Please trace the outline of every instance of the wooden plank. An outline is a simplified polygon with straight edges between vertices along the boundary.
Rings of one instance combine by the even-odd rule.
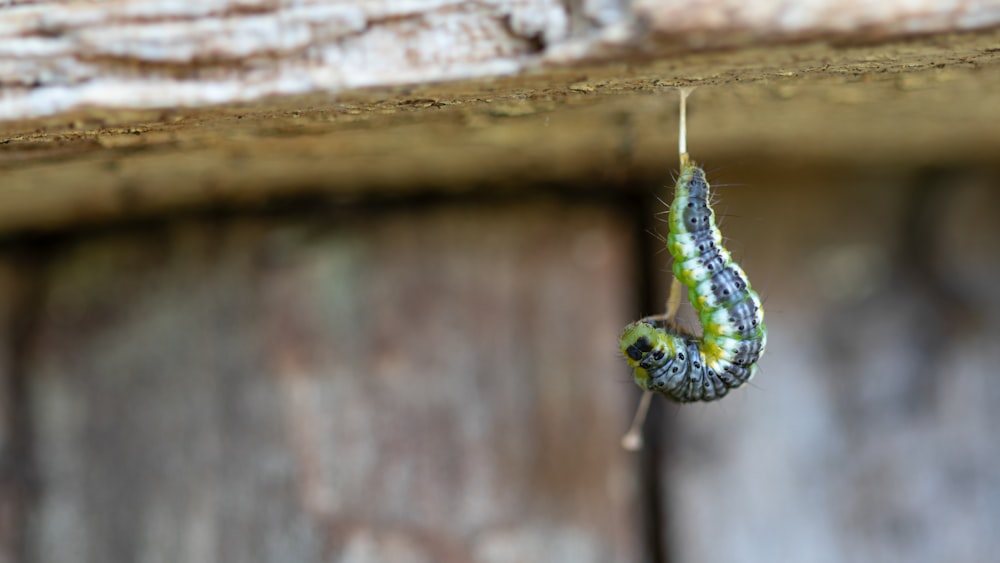
[[[747,5],[719,0],[650,1],[592,0],[572,3],[555,0],[496,0],[478,3],[438,0],[411,2],[224,0],[191,3],[168,0],[116,0],[97,3],[84,0],[34,0],[0,5],[0,121],[52,115],[87,107],[160,108],[255,101],[269,96],[325,92],[509,75],[542,68],[567,68],[596,60],[631,63],[637,59],[724,48],[754,48],[762,45],[800,43],[807,40],[838,43],[883,41],[916,35],[989,29],[1000,24],[1000,14],[992,0],[967,0],[961,3],[902,0],[886,0],[875,5],[819,0],[790,4],[781,0],[760,0]]]
[[[0,251],[0,563],[14,563],[23,560],[26,547],[25,539],[27,522],[25,516],[36,497],[38,481],[33,454],[31,419],[28,395],[27,353],[37,325],[40,300],[44,292],[42,269],[45,263],[45,251],[39,247],[28,251],[11,244]]]
[[[833,0],[730,2],[726,1],[494,0],[473,3],[439,0],[408,2],[221,0],[194,3],[171,0],[9,0],[0,6],[0,232],[41,229],[224,203],[243,204],[323,189],[348,198],[374,191],[399,193],[432,185],[452,192],[508,183],[509,178],[593,186],[593,178],[664,177],[665,131],[673,131],[675,87],[699,85],[691,113],[702,103],[700,147],[714,144],[741,156],[750,150],[768,157],[877,162],[991,162],[1000,139],[1000,50],[1000,16],[993,0],[947,3],[906,0],[845,4]]]
[[[135,217],[200,206],[225,204],[251,206],[277,198],[320,192],[339,199],[418,193],[432,189],[453,193],[520,190],[533,194],[538,183],[560,183],[583,190],[625,189],[642,184],[624,178],[664,182],[676,147],[676,91],[658,84],[671,66],[646,68],[642,80],[592,76],[576,88],[526,89],[511,84],[497,85],[498,93],[466,91],[460,96],[425,98],[426,92],[345,101],[311,100],[309,104],[279,112],[256,109],[215,111],[194,117],[167,112],[131,128],[99,121],[61,124],[0,139],[0,233],[28,229],[54,229],[74,224]],[[1000,32],[962,44],[951,40],[932,54],[909,55],[910,44],[882,54],[896,64],[919,66],[903,76],[880,60],[821,76],[778,76],[783,63],[766,59],[747,62],[752,73],[769,73],[766,81],[736,85],[730,75],[726,87],[701,87],[691,99],[691,147],[740,161],[754,158],[905,167],[917,163],[994,162],[1000,133],[1000,51],[989,51],[1000,39]],[[930,62],[946,56],[952,66],[938,70]],[[699,67],[712,76],[711,66]]]
[[[69,240],[50,268],[50,288],[29,367],[41,495],[29,519],[33,561],[641,561],[635,467],[617,443],[635,398],[614,344],[631,304],[630,224],[598,206],[521,205],[463,206],[357,215],[343,220],[185,222]]]
[[[22,520],[25,491],[19,466],[16,460],[17,455],[12,444],[12,428],[17,426],[11,390],[16,388],[12,354],[12,327],[17,291],[17,276],[6,258],[0,261],[0,342],[7,344],[0,347],[0,563],[16,562],[14,555],[18,552],[19,538],[23,537]]]

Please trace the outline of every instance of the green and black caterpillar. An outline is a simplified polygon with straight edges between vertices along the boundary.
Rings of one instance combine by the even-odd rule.
[[[703,332],[701,338],[672,324],[672,314],[644,318],[627,326],[620,339],[620,348],[634,372],[635,382],[644,390],[660,392],[679,402],[712,401],[724,397],[730,389],[739,387],[755,376],[758,361],[765,349],[767,337],[760,297],[752,289],[744,272],[722,245],[722,239],[710,201],[710,188],[702,168],[688,161],[685,153],[669,213],[668,249],[674,260],[673,273],[677,280],[687,288],[690,301],[698,313]]]

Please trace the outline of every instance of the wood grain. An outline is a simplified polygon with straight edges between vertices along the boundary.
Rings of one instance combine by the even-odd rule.
[[[97,3],[84,0],[7,1],[0,9],[0,121],[53,115],[86,107],[159,108],[247,102],[278,95],[315,93],[510,75],[546,67],[568,67],[595,60],[620,62],[721,48],[744,48],[809,41],[843,42],[883,41],[930,33],[952,33],[986,29],[1000,25],[1000,13],[992,0],[975,0],[951,4],[897,0],[870,4],[814,0],[792,4],[778,0],[743,3],[724,0],[669,2],[506,0],[470,3],[447,0],[412,2],[221,0],[194,3],[171,0],[117,0]]]

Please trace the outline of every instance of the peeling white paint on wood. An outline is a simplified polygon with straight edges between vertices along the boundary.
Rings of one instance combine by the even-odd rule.
[[[509,75],[546,65],[560,67],[593,60],[627,60],[637,53],[654,56],[707,48],[748,46],[811,39],[847,40],[897,37],[907,34],[972,30],[1000,25],[1000,1],[987,0],[953,3],[901,0],[878,3],[849,3],[820,0],[805,3],[712,1],[657,2],[641,0],[633,4],[608,0],[563,3],[557,0],[426,1],[216,0],[195,3],[166,0],[123,0],[96,3],[83,0],[12,2],[0,7],[0,121],[52,115],[83,107],[152,108],[246,102],[272,96]]]

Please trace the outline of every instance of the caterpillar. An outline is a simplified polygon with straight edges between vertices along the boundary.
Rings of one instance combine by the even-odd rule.
[[[620,339],[620,348],[634,373],[634,380],[643,390],[659,392],[678,402],[711,401],[722,398],[732,389],[742,386],[756,374],[758,361],[766,347],[767,334],[759,295],[752,289],[745,273],[722,245],[722,237],[709,201],[710,188],[702,168],[687,159],[683,152],[681,170],[675,188],[675,196],[670,208],[667,247],[674,260],[673,271],[676,280],[688,290],[689,299],[698,314],[703,333],[700,337],[671,323],[672,313],[645,318],[627,325]]]

